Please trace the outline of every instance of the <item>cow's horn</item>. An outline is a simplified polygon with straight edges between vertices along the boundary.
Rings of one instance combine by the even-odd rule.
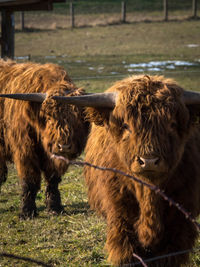
[[[52,100],[53,99],[60,102],[64,102],[67,104],[74,104],[74,105],[90,107],[114,108],[115,106],[116,101],[117,93],[88,93],[88,94],[77,96],[68,96],[70,97],[64,96],[52,96]],[[45,100],[47,95],[44,93],[37,93],[23,94],[18,93],[16,94],[0,94],[0,97],[15,99],[33,102],[37,102],[41,103]]]
[[[193,105],[191,104],[196,105],[194,104],[199,105],[200,103],[200,92],[188,91],[184,91],[183,94],[183,100],[186,105]]]
[[[25,94],[21,93],[18,93],[14,94],[0,94],[0,97],[15,99],[20,100],[28,101],[33,102],[37,102],[41,103],[45,100],[46,96],[46,94],[44,93],[26,93],[28,94],[24,93]]]
[[[88,93],[88,94],[77,96],[65,97],[67,96],[53,96],[52,98],[57,101],[64,102],[68,104],[72,104],[80,106],[90,107],[103,108],[114,108],[116,103],[117,93]]]

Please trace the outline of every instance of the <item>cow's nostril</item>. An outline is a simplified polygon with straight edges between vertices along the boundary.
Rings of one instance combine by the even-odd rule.
[[[144,161],[139,157],[138,156],[138,161],[141,166],[144,165]]]
[[[72,145],[70,144],[69,144],[65,146],[66,151],[70,151],[72,149]]]
[[[61,144],[57,144],[58,149],[61,151],[63,150],[62,145]]]
[[[158,165],[160,161],[161,160],[157,157],[153,158],[139,157],[138,156],[138,161],[142,168],[147,169],[151,169],[157,167],[158,167]]]

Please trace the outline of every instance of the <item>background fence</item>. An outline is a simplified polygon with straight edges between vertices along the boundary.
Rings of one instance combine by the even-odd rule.
[[[91,1],[81,0],[83,1],[76,0],[72,1],[68,1],[64,3],[55,4],[53,12],[17,12],[15,18],[16,24],[16,28],[24,30],[27,29],[43,28],[47,29],[66,28],[70,28],[88,26],[104,25],[122,23],[131,23],[141,21],[153,21],[190,19],[193,18],[197,19],[199,10],[198,0],[180,0],[176,1],[170,0],[127,0],[101,0]],[[39,25],[36,20],[39,15],[41,20],[43,18],[43,23]]]

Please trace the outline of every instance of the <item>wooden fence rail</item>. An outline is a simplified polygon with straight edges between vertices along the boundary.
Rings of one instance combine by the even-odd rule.
[[[70,27],[72,28],[77,27],[76,22],[78,19],[76,21],[76,15],[78,18],[79,13],[75,11],[79,8],[79,3],[77,0],[76,2],[71,0],[69,4],[69,9],[70,23]],[[119,21],[122,23],[126,23],[127,21],[128,4],[126,0],[123,0],[121,3],[121,12],[119,12]],[[163,19],[164,21],[168,21],[169,19],[169,12],[170,8],[169,1],[167,0],[160,0],[162,5],[163,11]],[[198,17],[197,14],[197,0],[190,0],[191,2],[191,17],[195,19]],[[25,25],[24,12],[21,17],[21,21],[22,25],[21,28],[23,30],[25,29]],[[102,5],[104,4],[103,2]]]
[[[126,23],[127,5],[126,1],[125,0],[121,2],[121,21],[122,23]],[[163,16],[164,21],[168,21],[169,17],[168,15],[169,13],[169,5],[168,0],[162,0],[163,2],[163,6],[164,18]],[[75,6],[73,2],[70,2],[70,8],[71,24],[71,28],[74,28],[75,26],[75,16],[74,12],[75,10]],[[193,18],[197,18],[197,0],[192,0],[192,16]]]

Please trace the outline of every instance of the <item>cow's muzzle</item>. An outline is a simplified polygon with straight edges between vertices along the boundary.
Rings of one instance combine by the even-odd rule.
[[[160,155],[154,154],[149,154],[147,155],[136,156],[132,164],[131,165],[131,170],[137,178],[138,177],[142,179],[147,179],[148,181],[150,180],[159,184],[164,177],[166,177],[166,175],[169,171],[168,165],[167,165],[165,161]],[[157,183],[155,179],[159,179]]]
[[[167,173],[168,171],[168,166],[164,159],[158,154],[156,153],[149,153],[151,154],[140,155],[136,156],[134,161],[132,165],[132,171],[135,173],[139,173],[145,176],[150,173],[152,173],[152,175],[156,175],[160,173]]]
[[[65,158],[71,159],[75,158],[78,153],[78,151],[76,145],[72,143],[66,144],[56,143],[58,144],[54,144],[52,147],[51,153],[55,155],[60,156],[67,157]]]
[[[137,159],[140,166],[144,171],[158,171],[158,170],[160,166],[161,161],[159,157],[138,157]]]

